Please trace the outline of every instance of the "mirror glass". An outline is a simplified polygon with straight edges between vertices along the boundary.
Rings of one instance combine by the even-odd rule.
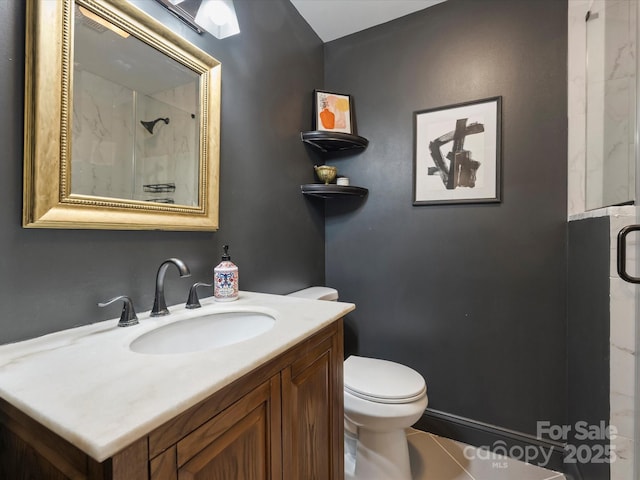
[[[198,206],[199,122],[199,75],[183,65],[76,3],[74,26],[73,104],[71,194],[78,194],[193,206]]]
[[[23,226],[29,228],[78,228],[188,230],[216,230],[218,226],[220,91],[221,66],[219,62],[126,0],[27,0],[26,24],[25,135]]]

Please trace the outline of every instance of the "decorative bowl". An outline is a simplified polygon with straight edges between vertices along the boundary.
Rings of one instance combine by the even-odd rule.
[[[318,178],[321,181],[325,184],[328,184],[334,181],[337,175],[337,168],[333,166],[323,165],[321,166],[314,166],[315,171]]]

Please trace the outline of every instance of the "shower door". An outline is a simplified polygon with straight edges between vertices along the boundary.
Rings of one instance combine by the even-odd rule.
[[[617,385],[611,384],[611,424],[619,430],[617,438],[610,440],[614,454],[611,465],[611,480],[640,479],[640,354],[640,275],[640,213],[637,196],[640,192],[640,148],[637,116],[639,111],[638,95],[639,91],[637,49],[640,20],[640,9],[637,2],[608,2],[593,0],[590,13],[597,16],[591,20],[587,14],[587,47],[589,51],[589,39],[593,40],[592,55],[587,54],[587,110],[595,105],[591,113],[587,112],[587,151],[594,146],[592,160],[600,158],[600,162],[590,163],[587,152],[587,175],[596,173],[595,180],[587,181],[586,187],[588,208],[598,208],[619,205],[632,205],[635,224],[623,227],[617,234],[617,272],[620,278],[629,283],[628,288],[611,277],[611,306],[618,302],[611,310],[610,326],[619,339],[624,331],[629,342],[611,349],[610,365],[612,382],[615,374]],[[595,71],[597,75],[589,79],[589,70]]]
[[[632,447],[633,455],[633,478],[640,478],[640,354],[640,294],[640,267],[640,210],[637,199],[634,203],[636,224],[623,227],[618,234],[617,243],[617,270],[620,277],[627,282],[634,284],[635,304],[635,373],[635,391],[633,421],[634,419],[634,435]],[[640,79],[640,68],[636,56],[635,69],[635,97],[630,103],[633,108],[632,120],[634,125],[633,136],[635,162],[635,190],[636,194],[640,193],[640,126],[638,120],[638,112],[640,112]],[[635,46],[640,39],[640,10],[634,2],[629,2],[630,5],[636,7],[631,18],[635,19]]]

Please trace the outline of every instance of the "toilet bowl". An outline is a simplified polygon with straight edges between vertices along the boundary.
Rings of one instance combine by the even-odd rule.
[[[394,362],[379,359],[351,356],[344,361],[344,407],[347,430],[353,432],[352,424],[357,428],[354,459],[345,458],[347,466],[353,464],[353,471],[345,471],[346,478],[357,480],[371,479],[388,480],[411,480],[411,476],[408,446],[405,429],[416,423],[423,414],[428,404],[425,381],[420,374],[408,367]]]
[[[426,385],[423,377],[416,371],[404,365],[385,360],[352,355],[344,361],[345,460],[345,480],[411,480],[410,461],[405,429],[417,422],[424,412],[428,403]],[[289,295],[315,299],[338,300],[337,290],[325,287],[312,287]]]

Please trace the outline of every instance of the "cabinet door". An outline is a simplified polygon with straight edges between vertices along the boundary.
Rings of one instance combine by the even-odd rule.
[[[40,479],[61,480],[95,478],[87,475],[87,467],[96,465],[85,454],[68,442],[52,432],[4,400],[0,398],[0,479]]]
[[[338,480],[343,478],[343,430],[342,337],[338,335],[327,339],[319,345],[302,354],[300,358],[282,372],[283,410],[282,414],[283,432],[283,471],[285,480]]]
[[[280,465],[281,451],[279,447],[281,442],[280,431],[280,380],[276,376],[242,398],[179,442],[176,451],[179,480],[205,479],[210,480],[227,480],[231,479],[258,480],[280,479],[282,475]]]
[[[52,480],[68,480],[75,477],[69,475],[65,475],[54,463],[49,461],[34,448],[12,432],[0,425],[0,478],[5,479],[13,479],[22,478],[27,479],[46,478]],[[72,472],[79,476],[75,478],[83,478],[79,472]]]

